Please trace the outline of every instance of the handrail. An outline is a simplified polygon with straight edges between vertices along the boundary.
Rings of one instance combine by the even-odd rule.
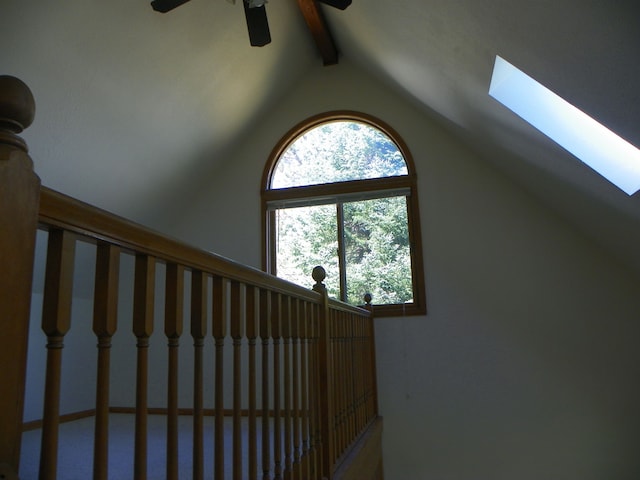
[[[221,274],[230,279],[260,287],[265,287],[281,293],[292,293],[311,301],[319,302],[319,296],[311,290],[266,273],[260,270],[234,261],[217,254],[193,247],[183,242],[176,240],[114,214],[43,186],[40,195],[39,221],[42,227],[54,226],[77,233],[87,239],[107,241],[131,252],[148,254],[169,262],[176,262],[190,268],[205,271],[212,274]]]

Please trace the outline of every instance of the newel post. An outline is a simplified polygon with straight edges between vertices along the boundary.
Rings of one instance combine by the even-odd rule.
[[[40,181],[34,171],[25,141],[17,135],[32,123],[35,111],[35,104],[31,91],[21,80],[10,76],[0,76],[0,336],[2,344],[0,350],[0,478],[17,478],[19,463],[24,401],[25,380],[34,252],[39,204]]]
[[[370,358],[372,385],[372,390],[374,395],[373,402],[373,408],[376,416],[379,412],[378,402],[377,373],[377,365],[376,360],[377,360],[375,335],[374,314],[374,308],[372,304],[372,295],[367,292],[364,296],[365,306],[363,307],[371,312],[371,318],[369,319],[368,328],[370,347]]]
[[[326,273],[323,267],[318,266],[313,269],[312,276],[315,281],[313,290],[322,294],[322,302],[319,313],[318,364],[318,382],[317,391],[319,396],[320,422],[321,472],[324,479],[331,480],[333,476],[333,470],[335,458],[334,447],[334,424],[333,371],[333,357],[331,353],[330,311],[327,290],[323,282],[326,277]]]

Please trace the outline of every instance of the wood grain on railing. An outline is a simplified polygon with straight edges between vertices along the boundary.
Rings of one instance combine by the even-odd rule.
[[[271,295],[268,290],[260,289],[260,304],[259,308],[260,316],[259,323],[262,351],[261,364],[262,362],[262,380],[261,384],[262,406],[262,434],[261,438],[262,442],[262,473],[263,480],[270,480],[271,463],[270,452],[270,426],[268,413],[270,408],[269,402],[270,382],[269,357],[269,343],[271,336],[271,324],[270,320],[271,300]]]
[[[281,395],[282,390],[281,383],[281,367],[280,363],[281,353],[281,294],[275,293],[272,299],[271,308],[271,332],[273,348],[273,438],[274,464],[274,480],[282,480],[282,460]]]
[[[299,355],[300,333],[299,327],[300,319],[299,301],[293,298],[291,308],[291,326],[292,348],[293,365],[292,366],[292,393],[293,397],[292,401],[293,435],[293,459],[292,474],[294,478],[301,478],[301,448],[300,427],[301,417],[300,400],[301,396],[300,385],[300,372],[302,360]]]
[[[248,345],[248,460],[248,478],[252,480],[256,480],[258,476],[257,437],[257,401],[256,397],[257,393],[256,376],[256,341],[259,329],[258,321],[259,315],[259,293],[257,289],[249,285],[246,290],[246,334]]]
[[[56,479],[57,472],[58,437],[60,406],[60,391],[62,360],[62,354],[64,346],[64,338],[71,326],[71,310],[75,253],[75,237],[69,232],[53,228],[49,233],[43,302],[42,329],[47,337],[47,355],[42,435],[41,443],[40,474],[40,479]]]
[[[165,332],[168,342],[168,371],[167,394],[167,434],[166,453],[167,457],[166,476],[167,480],[177,480],[179,468],[178,457],[178,374],[179,370],[178,359],[179,340],[183,329],[184,294],[184,267],[170,262],[166,267],[165,298]]]
[[[155,279],[156,261],[154,257],[142,254],[137,254],[135,261],[133,317],[133,332],[137,340],[136,347],[137,352],[136,389],[135,434],[134,459],[134,476],[136,480],[145,480],[147,475],[147,458],[148,390],[148,354],[149,340],[153,331],[155,288]]]
[[[110,363],[111,340],[117,328],[118,289],[120,258],[119,248],[109,244],[101,242],[97,246],[94,292],[94,307],[93,330],[98,339],[98,359],[96,389],[96,403],[94,445],[94,467],[93,472],[95,480],[108,480],[108,446]]]
[[[225,451],[224,418],[224,347],[227,330],[227,299],[228,283],[227,279],[220,277],[214,277],[212,284],[212,332],[215,342],[215,399],[214,401],[215,413],[214,446],[214,480],[224,480],[224,455]]]
[[[33,122],[35,111],[35,102],[30,90],[21,80],[10,76],[0,76],[0,273],[0,326],[4,340],[0,353],[0,383],[2,390],[0,397],[0,476],[17,479],[20,457],[27,357],[27,351],[33,269],[40,185],[40,180],[34,172],[26,143],[17,135]]]
[[[174,262],[192,270],[201,270],[212,276],[220,276],[279,293],[292,294],[300,298],[318,302],[320,297],[311,290],[268,274],[258,269],[244,265],[213,253],[196,248],[128,220],[46,187],[41,187],[39,219],[42,227],[56,226],[80,234],[87,240],[103,240],[133,253],[150,255],[167,262]]]
[[[232,432],[233,446],[232,456],[233,458],[233,480],[243,480],[242,449],[242,341],[244,334],[246,305],[245,304],[245,285],[238,282],[232,282],[230,290],[230,316],[231,322],[230,329],[230,333],[233,343],[233,434]]]
[[[292,389],[291,368],[291,319],[290,299],[287,295],[282,297],[282,315],[281,319],[283,344],[283,385],[284,407],[283,419],[284,423],[284,467],[283,474],[284,478],[290,478],[292,467],[292,435],[291,424],[292,420],[291,403]]]
[[[204,339],[206,335],[207,327],[207,277],[201,270],[193,270],[191,278],[191,334],[194,343],[193,406],[193,480],[204,480],[204,428],[203,423],[204,419],[203,366],[203,357]]]
[[[330,323],[331,314],[325,285],[322,283],[326,276],[325,270],[317,266],[313,271],[312,276],[316,282],[312,288],[322,294],[323,302],[319,310],[316,360],[317,376],[316,385],[320,393],[317,420],[319,426],[317,443],[320,450],[319,464],[320,468],[320,475],[331,476],[335,459],[335,433],[336,429],[335,420],[335,391],[336,379],[333,379],[335,358],[332,354],[332,346]]]
[[[311,472],[311,478],[322,478],[321,421],[321,402],[320,397],[327,394],[321,394],[319,383],[319,318],[320,306],[315,304],[311,304],[310,320],[308,326],[309,362],[310,399],[309,404],[309,421],[310,455],[309,459],[310,463],[309,468]]]
[[[309,333],[310,317],[312,310],[310,306],[303,301],[301,313],[300,330],[301,378],[301,410],[300,408],[302,422],[301,429],[302,441],[301,464],[299,478],[311,478],[310,461],[311,450],[310,449],[310,423],[309,380],[311,367],[312,363],[309,360],[309,348],[310,338]]]

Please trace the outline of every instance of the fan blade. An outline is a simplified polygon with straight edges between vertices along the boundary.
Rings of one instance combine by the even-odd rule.
[[[263,46],[270,43],[271,41],[265,6],[255,7],[250,8],[244,0],[243,2],[247,26],[251,45],[254,46]]]
[[[341,10],[345,10],[352,2],[352,0],[317,0],[320,2],[333,7]]]
[[[181,5],[188,2],[190,0],[153,0],[151,3],[152,9],[158,12],[165,13],[176,8]]]

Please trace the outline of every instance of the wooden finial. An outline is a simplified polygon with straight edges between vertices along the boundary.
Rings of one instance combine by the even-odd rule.
[[[16,135],[32,124],[35,114],[35,102],[31,91],[27,85],[19,79],[8,75],[0,75],[0,143],[7,143],[18,147],[26,152],[27,148],[26,143]]]
[[[29,126],[33,121],[35,113],[35,102],[31,91],[27,85],[19,79],[8,75],[0,75],[0,128],[9,130],[15,133],[19,133]]]
[[[370,307],[372,299],[372,295],[369,293],[365,293],[364,297],[365,305]]]
[[[312,272],[312,277],[316,282],[314,286],[313,285],[313,290],[318,291],[324,291],[326,288],[323,282],[326,277],[326,273],[325,269],[321,266],[315,266]]]

